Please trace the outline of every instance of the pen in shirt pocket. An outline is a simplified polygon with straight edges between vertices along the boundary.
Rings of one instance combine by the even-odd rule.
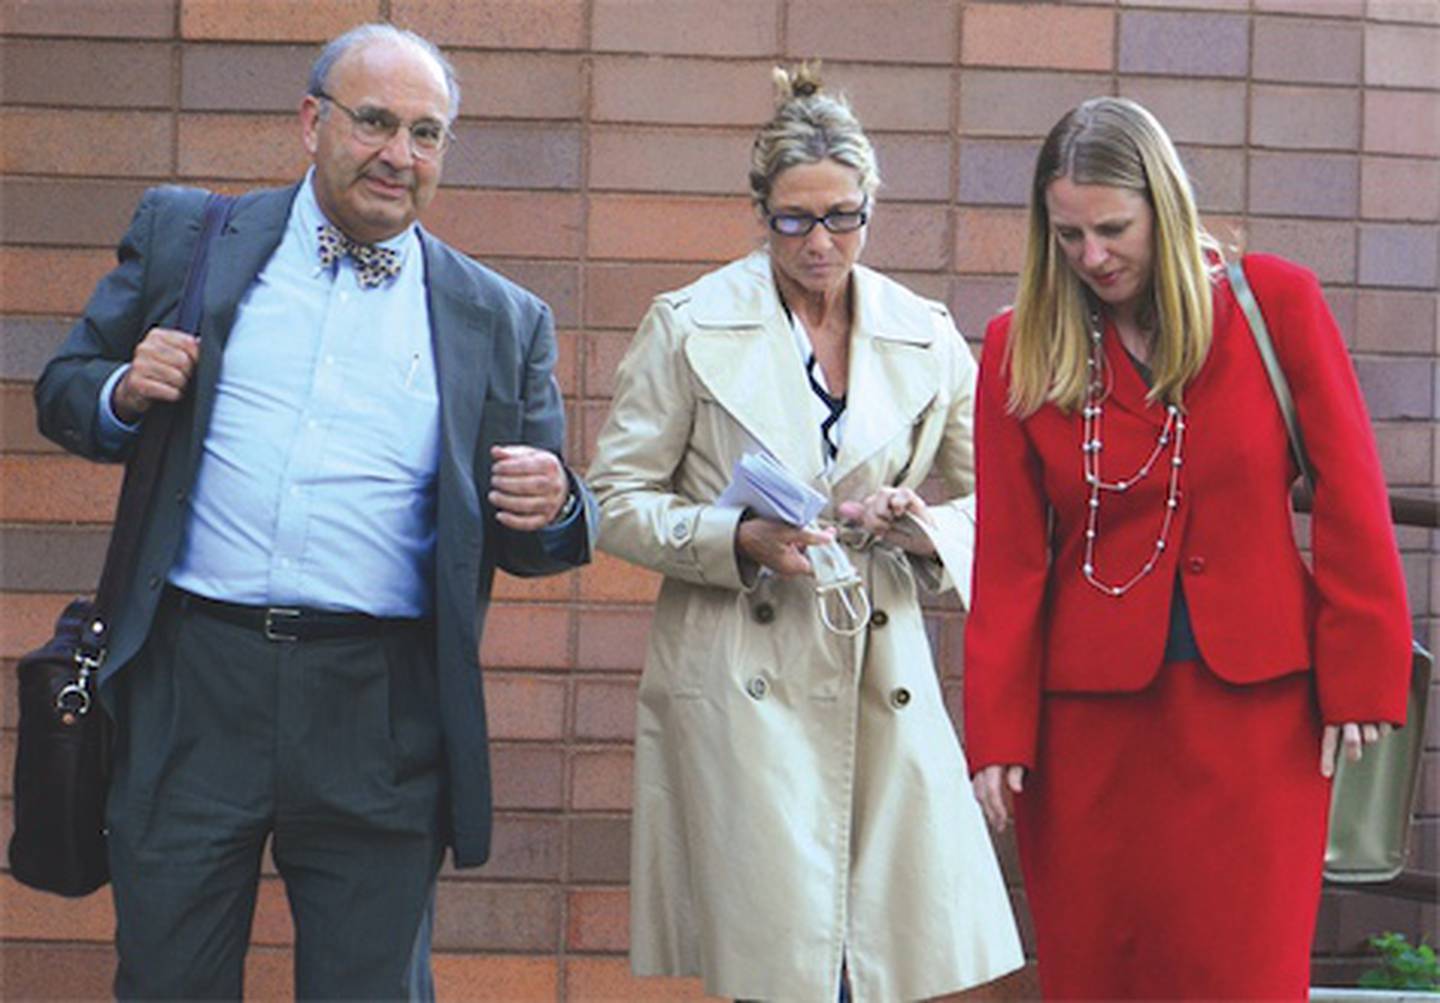
[[[413,385],[420,361],[420,354],[417,352],[412,354],[412,358],[405,381],[404,386],[406,390],[412,389]]]

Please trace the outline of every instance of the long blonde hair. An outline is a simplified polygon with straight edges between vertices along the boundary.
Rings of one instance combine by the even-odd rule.
[[[1142,310],[1157,326],[1152,362],[1153,382],[1148,399],[1181,405],[1184,387],[1198,374],[1213,340],[1209,254],[1219,261],[1220,245],[1201,228],[1191,186],[1171,140],[1154,116],[1139,104],[1122,98],[1101,97],[1088,100],[1067,113],[1050,131],[1038,156],[1031,191],[1025,254],[1007,346],[1010,411],[1023,417],[1049,402],[1069,412],[1078,409],[1086,400],[1090,305],[1088,291],[1063,256],[1052,233],[1045,196],[1050,183],[1068,177],[1073,183],[1112,186],[1136,191],[1144,196],[1154,212],[1152,283]]]

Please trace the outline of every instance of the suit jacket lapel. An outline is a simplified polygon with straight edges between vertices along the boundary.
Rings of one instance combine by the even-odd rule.
[[[934,338],[934,319],[928,307],[911,299],[886,298],[878,275],[859,265],[853,272],[855,312],[850,346],[849,379],[844,437],[829,480],[836,485],[912,424],[937,395],[940,375],[935,371],[931,353],[926,350]]]
[[[1122,343],[1112,323],[1107,322],[1102,345],[1105,365],[1111,372],[1109,400],[1158,428],[1165,424],[1166,410],[1163,404],[1147,401],[1149,389]]]
[[[293,200],[300,186],[296,185],[287,188],[262,191],[251,197],[242,197],[233,209],[229,221],[211,249],[204,299],[203,335],[223,348],[233,326],[238,305],[283,238]]]
[[[421,228],[420,235],[426,272],[426,294],[439,389],[441,430],[440,489],[445,493],[454,485],[484,483],[489,476],[477,477],[474,468],[483,408],[492,367],[490,358],[493,328],[490,305],[467,298],[459,291],[470,287],[465,275]]]
[[[266,190],[242,197],[233,208],[230,218],[210,249],[204,294],[201,328],[201,350],[195,376],[194,393],[195,404],[191,426],[187,469],[193,469],[213,407],[223,351],[234,323],[239,303],[282,240],[298,185],[286,188]]]

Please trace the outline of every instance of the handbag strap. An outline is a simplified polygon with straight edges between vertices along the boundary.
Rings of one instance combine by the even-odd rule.
[[[1286,427],[1292,452],[1307,484],[1313,493],[1315,479],[1302,436],[1290,387],[1281,366],[1260,307],[1240,262],[1236,261],[1228,264],[1227,269],[1233,293],[1246,318],[1264,365]]]
[[[119,606],[121,595],[137,564],[141,528],[154,492],[179,409],[176,405],[156,404],[149,409],[142,426],[139,440],[127,465],[113,528],[95,600],[95,612],[82,634],[82,644],[96,665],[102,660],[109,627],[108,613]],[[212,192],[205,202],[201,227],[187,272],[176,323],[179,330],[199,335],[210,247],[228,219],[236,198]]]

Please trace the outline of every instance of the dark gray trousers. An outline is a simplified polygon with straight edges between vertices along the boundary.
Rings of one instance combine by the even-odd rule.
[[[441,855],[442,754],[431,631],[422,627],[363,637],[293,643],[268,641],[258,633],[217,619],[168,593],[145,648],[114,680],[113,700],[118,726],[115,773],[107,808],[119,961],[114,990],[119,998],[239,999],[265,842],[284,882],[295,927],[295,984],[297,998],[393,999],[433,997],[428,951],[433,889]]]

